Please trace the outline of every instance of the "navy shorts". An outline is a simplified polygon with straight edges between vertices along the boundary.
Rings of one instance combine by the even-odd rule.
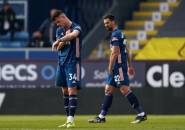
[[[77,87],[77,89],[80,89],[80,85],[81,77],[80,72],[81,74],[80,64],[75,62],[71,63],[70,63],[66,65],[59,65],[57,66],[56,77],[56,83],[55,83],[57,87]]]
[[[111,75],[109,74],[107,78],[106,84],[116,87],[118,87],[118,88],[124,85],[127,86],[129,86],[129,78],[127,73],[127,69],[124,67],[117,67],[113,69],[113,75]]]

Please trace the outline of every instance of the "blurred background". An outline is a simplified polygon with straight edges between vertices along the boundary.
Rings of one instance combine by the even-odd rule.
[[[135,77],[130,77],[131,82],[130,85],[135,93],[140,99],[147,113],[152,114],[185,114],[185,23],[185,1],[183,0],[0,0],[0,114],[64,114],[62,97],[60,89],[55,88],[54,84],[57,61],[57,53],[51,51],[51,45],[55,38],[55,31],[56,27],[52,22],[50,18],[56,9],[62,9],[72,21],[80,24],[83,30],[82,73],[82,90],[79,97],[79,107],[77,111],[78,114],[98,114],[104,94],[105,79],[107,75],[107,68],[108,58],[110,53],[109,48],[109,40],[110,34],[104,30],[102,20],[102,16],[109,12],[116,16],[118,27],[123,30],[128,40],[128,45],[131,51],[132,58],[136,73]],[[113,105],[110,111],[111,114],[132,114],[135,112],[130,110],[128,104],[117,90]]]

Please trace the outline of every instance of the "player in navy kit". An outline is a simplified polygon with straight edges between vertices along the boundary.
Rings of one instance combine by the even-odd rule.
[[[137,116],[135,120],[130,123],[139,123],[147,119],[146,113],[144,111],[139,103],[138,99],[137,98],[131,90],[129,86],[129,78],[127,72],[131,75],[135,74],[134,73],[134,70],[132,66],[130,57],[129,56],[129,51],[126,45],[126,40],[125,36],[122,32],[122,31],[117,28],[115,21],[115,17],[112,15],[106,15],[103,20],[106,30],[110,31],[111,33],[110,45],[111,53],[109,61],[108,70],[109,74],[107,80],[105,90],[105,94],[104,99],[100,113],[96,118],[88,120],[90,124],[91,123],[103,123],[107,120],[104,119],[108,112],[108,110],[111,106],[113,98],[113,94],[116,88],[119,88],[122,94],[123,95],[127,98],[133,109],[137,112]]]
[[[62,90],[64,102],[64,107],[66,112],[67,118],[67,120],[65,124],[58,126],[61,127],[67,127],[67,128],[75,126],[74,121],[74,117],[77,106],[77,95],[80,88],[80,77],[81,79],[80,72],[80,67],[81,61],[80,57],[81,53],[81,27],[77,24],[71,21],[61,10],[57,10],[52,18],[54,22],[58,27],[56,31],[56,40],[53,44],[52,47],[53,51],[54,49],[58,51],[58,65],[56,75],[56,86],[61,87],[62,87]]]

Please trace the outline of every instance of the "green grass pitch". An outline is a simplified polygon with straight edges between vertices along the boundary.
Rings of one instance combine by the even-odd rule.
[[[40,116],[26,116],[28,115],[22,116],[5,116],[1,115],[0,118],[0,130],[59,130],[63,129],[72,130],[185,130],[185,115],[183,116],[158,116],[150,115],[148,116],[148,120],[142,123],[138,124],[130,124],[130,123],[134,118],[134,116],[126,116],[128,115],[121,116],[117,116],[111,115],[107,116],[107,122],[103,124],[90,124],[86,121],[90,118],[95,117],[90,115],[86,116],[78,115],[77,114],[75,122],[76,126],[77,127],[68,129],[66,128],[57,128],[57,126],[64,123],[66,118],[65,116],[52,115]]]

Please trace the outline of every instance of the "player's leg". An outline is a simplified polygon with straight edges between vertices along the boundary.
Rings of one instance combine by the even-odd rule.
[[[64,107],[66,114],[67,118],[65,123],[64,124],[57,126],[60,127],[67,127],[67,121],[69,114],[69,99],[68,88],[66,87],[61,87],[62,89],[61,88],[63,96],[63,101]]]
[[[76,111],[77,107],[78,99],[77,95],[78,93],[77,87],[70,87],[69,89],[68,87],[69,99],[69,115],[67,120],[68,124],[67,128],[68,127],[73,127],[74,125],[74,118]]]
[[[132,108],[136,111],[137,115],[137,118],[136,116],[135,121],[131,122],[132,123],[139,123],[147,119],[147,116],[142,107],[140,104],[140,103],[137,97],[136,96],[131,90],[129,86],[125,86],[125,85],[121,87],[120,90],[122,94],[126,97]]]
[[[56,77],[56,83],[55,83],[57,87],[60,87],[62,91],[60,92],[63,94],[64,108],[66,112],[66,116],[68,116],[69,112],[68,111],[69,106],[68,108],[69,98],[69,97],[67,85],[66,79],[65,72],[63,68],[64,67],[59,65],[57,66]]]
[[[113,94],[115,90],[115,87],[111,85],[106,85],[105,89],[105,93],[103,102],[100,114],[99,113],[99,117],[102,119],[105,118],[106,114],[107,116],[108,111],[112,104],[113,98]]]
[[[122,71],[119,73],[120,77],[123,76],[123,81],[120,81],[121,85],[120,83],[120,90],[123,96],[124,95],[126,97],[132,108],[136,111],[137,115],[136,120],[132,123],[140,123],[142,121],[146,120],[146,114],[143,109],[138,99],[135,95],[131,90],[129,86],[129,80],[128,75],[126,70],[125,73],[121,73]]]
[[[107,115],[108,111],[112,104],[113,98],[113,94],[115,90],[115,84],[114,79],[112,75],[109,75],[107,81],[108,85],[106,85],[105,90],[105,94],[103,102],[101,109],[101,111],[99,115],[95,118],[93,119],[89,119],[88,122],[91,123],[103,123],[107,120],[105,120],[105,116]]]
[[[76,111],[77,107],[78,97],[77,97],[80,86],[79,81],[80,83],[80,67],[78,63],[71,63],[71,64],[67,66],[66,70],[67,80],[68,89],[69,97],[69,115],[67,120],[68,124],[67,127],[73,127],[74,125],[74,118]]]
[[[68,89],[66,86],[67,86],[65,73],[64,72],[63,66],[59,66],[58,64],[56,74],[56,79],[55,83],[56,87],[60,87],[61,88],[61,92],[63,96],[64,109],[65,109],[66,115],[68,118],[69,114],[69,105],[68,107],[69,102],[69,98]],[[65,122],[63,125],[59,125],[58,127],[66,127],[67,124]]]
[[[69,115],[69,97],[68,88],[66,87],[62,87],[63,99],[64,107],[66,114],[67,118]]]

